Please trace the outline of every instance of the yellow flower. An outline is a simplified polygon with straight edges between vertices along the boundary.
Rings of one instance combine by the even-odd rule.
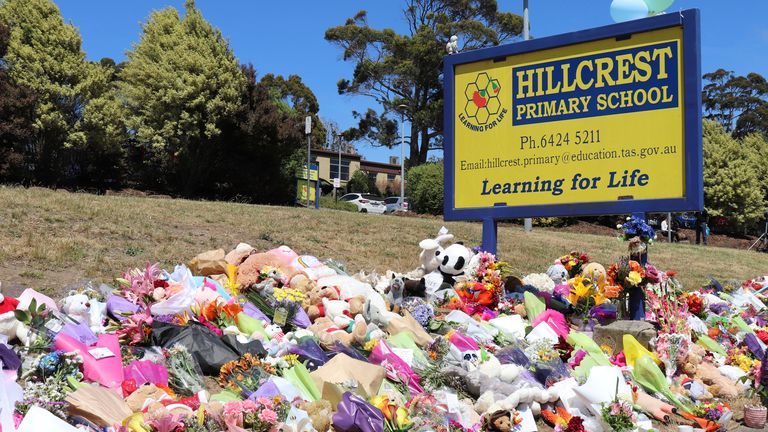
[[[571,280],[571,292],[568,299],[571,303],[575,305],[580,299],[585,298],[589,296],[592,285],[590,279],[578,276]]]
[[[283,357],[283,358],[288,364],[292,366],[298,363],[299,359],[298,355],[294,354],[288,354],[284,356]]]
[[[400,428],[406,428],[411,422],[408,416],[408,410],[402,407],[398,407],[396,411],[396,425]]]
[[[627,282],[628,282],[634,286],[636,286],[640,284],[642,280],[642,277],[639,272],[635,271],[631,271],[627,277],[626,278]]]
[[[227,280],[224,287],[226,289],[234,296],[237,296],[239,292],[239,285],[236,281],[236,277],[238,268],[238,266],[228,263],[226,267]]]
[[[602,291],[599,291],[595,293],[593,297],[595,302],[595,305],[599,305],[604,303],[606,301],[606,297],[604,295]]]
[[[367,351],[372,351],[376,346],[378,342],[378,340],[376,339],[370,339],[364,346],[364,350]]]

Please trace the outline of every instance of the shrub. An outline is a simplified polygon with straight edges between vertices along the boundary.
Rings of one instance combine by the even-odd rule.
[[[427,213],[437,215],[443,214],[443,195],[444,191],[443,178],[443,166],[442,162],[425,164],[410,168],[407,172],[406,183],[407,195],[413,210],[418,213]]]
[[[370,185],[370,181],[368,175],[363,170],[359,170],[354,172],[354,173],[347,183],[347,193],[371,193]]]
[[[338,210],[345,211],[357,212],[358,208],[355,204],[345,201],[340,201],[334,200],[333,196],[329,195],[325,195],[320,197],[320,207],[325,208]]]

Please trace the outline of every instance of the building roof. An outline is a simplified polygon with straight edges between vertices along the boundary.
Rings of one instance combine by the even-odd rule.
[[[400,174],[400,165],[378,162],[369,161],[365,160],[360,160],[360,169],[365,171],[381,173],[394,174]]]
[[[338,156],[339,152],[331,150],[312,148],[311,153],[316,155],[318,154],[326,156]],[[341,155],[343,158],[357,160],[361,160],[361,155],[342,152]]]

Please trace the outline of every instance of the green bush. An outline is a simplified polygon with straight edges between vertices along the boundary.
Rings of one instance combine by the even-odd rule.
[[[442,162],[421,165],[408,169],[406,177],[406,193],[409,198],[413,211],[420,213],[427,213],[437,215],[443,214],[444,193],[443,174],[444,171]]]
[[[358,208],[355,204],[345,201],[335,201],[332,195],[327,195],[325,196],[321,196],[320,201],[320,207],[325,208],[346,211],[357,212]]]
[[[347,183],[347,193],[371,193],[370,182],[368,176],[365,171],[360,170],[356,170]]]

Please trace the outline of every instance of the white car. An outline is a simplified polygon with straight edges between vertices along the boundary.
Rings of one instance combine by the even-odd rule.
[[[386,208],[383,202],[377,197],[370,194],[350,193],[341,197],[340,200],[350,202],[357,205],[359,211],[363,213],[369,213],[382,214],[385,212]]]
[[[409,211],[409,200],[406,196],[401,204],[400,197],[387,197],[384,201],[386,208],[386,213],[392,213],[396,211],[401,211],[405,212]]]

